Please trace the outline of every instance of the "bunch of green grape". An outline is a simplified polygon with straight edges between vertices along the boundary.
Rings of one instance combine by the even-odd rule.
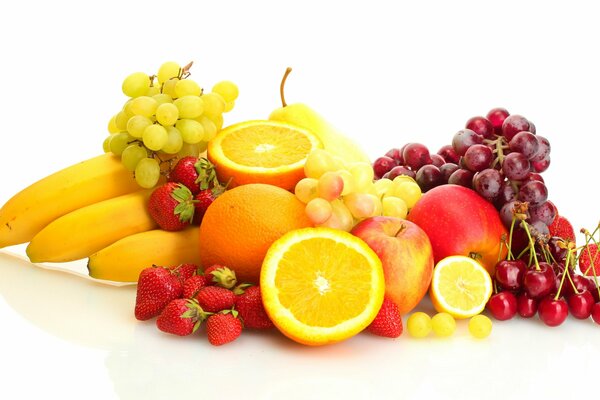
[[[122,85],[122,91],[128,98],[121,110],[110,119],[108,126],[109,136],[104,140],[103,150],[120,157],[123,164],[128,170],[132,171],[138,184],[144,188],[153,188],[158,182],[164,165],[172,164],[174,160],[189,155],[197,156],[206,149],[208,143],[223,126],[223,113],[228,112],[233,108],[238,95],[238,87],[230,81],[221,81],[214,85],[210,93],[205,93],[202,87],[189,77],[192,62],[182,68],[178,63],[170,61],[161,65],[156,75],[149,75],[143,72],[135,72],[126,77]]]

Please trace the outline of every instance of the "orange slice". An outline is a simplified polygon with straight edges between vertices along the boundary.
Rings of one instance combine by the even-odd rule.
[[[291,124],[276,121],[254,120],[232,125],[222,130],[209,142],[207,150],[207,157],[215,165],[218,177],[221,182],[228,182],[231,178],[230,187],[251,183],[265,183],[281,187],[287,190],[292,190],[297,182],[304,177],[304,166],[307,156],[314,149],[323,147],[319,138],[309,131]]]
[[[492,294],[492,279],[484,267],[472,258],[465,256],[450,256],[439,261],[434,269],[430,290],[430,296],[435,309],[439,312],[446,312],[457,318],[469,318],[482,312],[488,300]]]
[[[328,228],[304,228],[289,232],[273,243],[269,249],[262,266],[260,282],[263,303],[270,318],[283,334],[300,343],[308,345],[322,345],[342,341],[360,332],[370,324],[377,314],[382,304],[385,289],[382,265],[376,253],[363,241],[347,232]]]

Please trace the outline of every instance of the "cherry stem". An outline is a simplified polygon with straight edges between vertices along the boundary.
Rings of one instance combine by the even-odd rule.
[[[559,298],[563,285],[565,279],[565,275],[569,275],[568,264],[570,261],[572,249],[569,249],[567,255],[566,263],[567,265],[564,272],[559,286],[556,294],[554,298],[555,302]],[[578,293],[577,289],[574,287],[576,293]]]
[[[514,227],[516,221],[516,217],[514,214],[513,216],[510,228],[509,235],[508,248],[509,252],[508,256],[508,260],[514,259],[514,257],[512,253],[512,242]]]
[[[525,221],[521,221],[521,225],[524,229],[528,237],[529,241],[529,246],[530,256],[533,255],[533,257],[535,265],[536,270],[538,271],[542,268],[540,268],[536,253],[535,254],[534,242],[532,238],[529,230],[528,225]]]
[[[289,74],[291,73],[292,69],[291,67],[287,67],[283,77],[280,84],[280,96],[282,104],[282,108],[287,106],[286,100],[285,102],[284,89],[285,83]]]

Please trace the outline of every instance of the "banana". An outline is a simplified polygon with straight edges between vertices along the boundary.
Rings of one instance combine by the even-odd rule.
[[[119,240],[89,257],[88,266],[89,275],[94,278],[122,282],[136,282],[142,270],[153,265],[173,266],[185,263],[191,263],[200,265],[199,242],[199,230],[197,226],[192,226],[181,231],[171,232],[158,229],[131,235]]]
[[[27,255],[32,262],[66,262],[86,258],[92,254],[127,236],[157,228],[157,224],[153,220],[147,210],[147,202],[152,190],[140,190],[135,192],[99,202],[73,211],[53,221],[32,238],[26,250]]]
[[[13,196],[0,210],[0,248],[30,241],[39,231],[55,219],[84,206],[135,191],[140,189],[130,172],[121,164],[119,158],[109,154],[104,154],[73,165],[48,176],[40,180]]]

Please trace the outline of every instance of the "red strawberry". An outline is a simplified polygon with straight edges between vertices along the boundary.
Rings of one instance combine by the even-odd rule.
[[[207,315],[194,300],[184,299],[174,299],[164,309],[156,320],[156,325],[161,331],[181,336],[186,336],[191,334],[197,330],[203,320],[206,319]]]
[[[266,329],[274,326],[272,322],[269,318],[263,306],[261,292],[259,286],[250,286],[241,294],[236,297],[236,308],[243,323],[245,328],[256,329]]]
[[[195,297],[203,310],[214,313],[229,309],[231,309],[235,304],[236,296],[232,291],[218,286],[205,286],[199,290]]]
[[[387,298],[384,298],[383,304],[375,318],[368,327],[368,331],[376,335],[386,337],[395,338],[400,336],[403,331],[402,319],[397,304]]]
[[[141,271],[138,280],[135,309],[135,317],[139,320],[147,320],[160,314],[166,305],[174,299],[181,297],[183,291],[181,281],[168,269],[161,267],[151,267]]]
[[[171,267],[174,273],[178,276],[182,283],[183,283],[188,279],[193,276],[197,275],[199,271],[199,267],[194,264],[185,263],[177,266]]]
[[[201,288],[207,286],[209,282],[209,277],[205,275],[194,275],[186,280],[183,284],[183,298],[186,298],[190,299],[194,298]]]
[[[208,339],[212,345],[219,346],[235,340],[241,335],[242,329],[242,322],[236,317],[235,312],[231,313],[220,313],[209,316],[206,324]]]
[[[600,276],[600,258],[597,244],[592,243],[582,248],[580,255],[579,262],[579,266],[580,270],[584,275],[593,276]]]
[[[213,187],[209,189],[205,189],[196,194],[194,198],[195,202],[195,210],[193,223],[199,226],[206,211],[215,199],[225,192],[226,187],[218,184]]]
[[[574,230],[570,222],[564,217],[560,215],[557,215],[552,224],[548,227],[551,236],[555,236],[564,239],[568,239],[575,242],[576,237],[575,236]]]
[[[218,182],[213,164],[206,158],[199,158],[191,156],[181,158],[169,174],[169,181],[183,184],[195,195],[202,190],[207,189],[213,185],[219,184]]]
[[[237,283],[237,279],[234,271],[225,266],[214,264],[204,270],[204,275],[209,276],[209,284],[223,287],[229,289],[233,288]]]
[[[149,199],[148,208],[149,213],[154,220],[163,230],[172,231],[178,231],[183,229],[192,222],[195,208],[194,203],[193,196],[189,189],[180,183],[168,182],[154,190]]]

